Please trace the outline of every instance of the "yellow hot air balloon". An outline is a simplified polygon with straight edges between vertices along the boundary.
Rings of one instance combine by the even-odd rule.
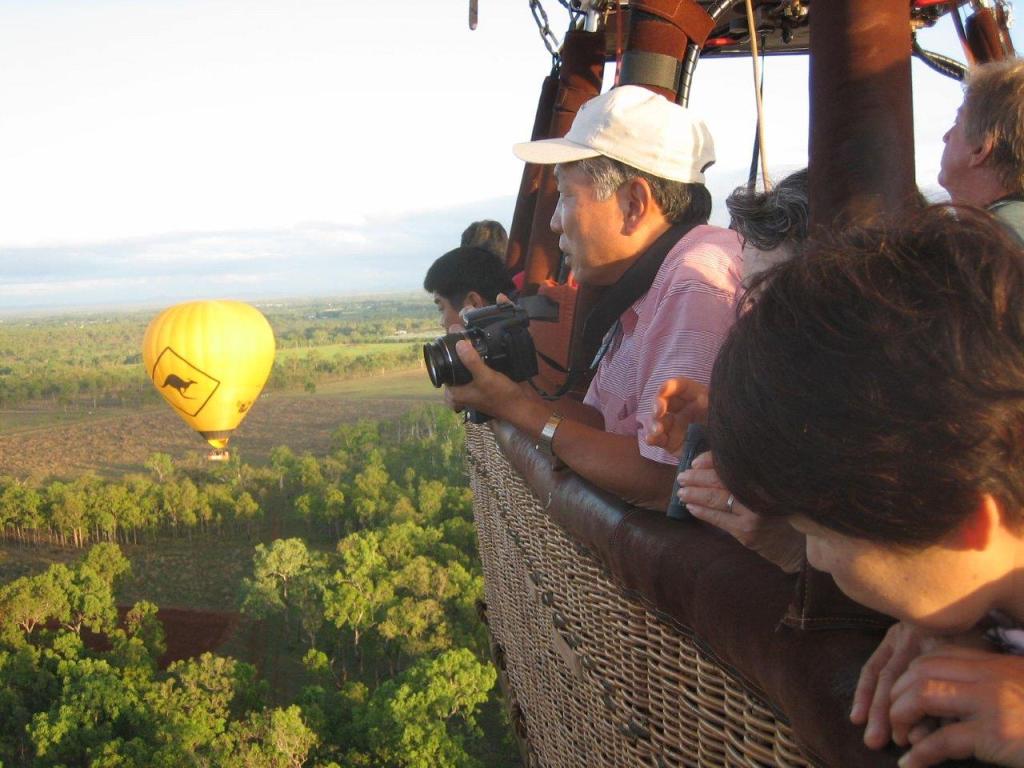
[[[271,370],[275,349],[273,332],[265,317],[252,306],[238,301],[216,300],[183,303],[164,310],[148,326],[143,343],[143,360],[154,386],[189,426],[199,432],[216,450],[210,458],[222,458],[231,433],[243,419],[260,393]]]

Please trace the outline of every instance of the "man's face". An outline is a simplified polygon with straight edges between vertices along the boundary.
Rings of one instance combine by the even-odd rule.
[[[621,189],[602,202],[596,198],[593,184],[589,177],[573,165],[555,167],[559,198],[551,222],[551,228],[559,237],[559,246],[578,281],[583,284],[595,286],[609,285],[615,282],[629,264],[629,257],[634,256],[625,245],[623,232],[624,214]]]
[[[440,323],[446,334],[452,325],[460,325],[463,323],[458,313],[468,304],[456,307],[446,298],[435,292],[433,294],[433,300],[441,316]]]
[[[962,104],[957,113],[953,126],[943,135],[944,147],[937,181],[950,194],[952,203],[967,204],[974,202],[966,198],[965,181],[973,169],[970,163],[972,149],[965,134],[965,109]]]
[[[967,547],[940,543],[920,548],[885,545],[838,533],[799,516],[789,519],[794,528],[806,535],[806,551],[808,562],[817,569],[830,573],[842,591],[857,602],[891,616],[925,628],[934,633],[947,634],[965,631],[975,625],[990,609],[987,592],[981,587],[995,575],[987,571],[985,559]]]

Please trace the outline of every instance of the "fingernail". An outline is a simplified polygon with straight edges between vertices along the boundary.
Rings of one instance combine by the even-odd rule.
[[[906,768],[910,763],[910,752],[908,751],[899,758],[898,763],[899,768]]]

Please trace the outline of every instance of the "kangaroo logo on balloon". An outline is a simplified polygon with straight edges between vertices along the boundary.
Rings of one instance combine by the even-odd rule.
[[[154,384],[169,403],[179,410],[191,416],[197,416],[207,404],[220,385],[220,381],[194,365],[169,346],[159,354],[153,367],[151,377]]]
[[[185,394],[185,393],[190,386],[196,383],[194,380],[183,381],[181,378],[174,374],[169,374],[161,387],[172,387],[177,390],[180,396],[186,399],[194,399]]]

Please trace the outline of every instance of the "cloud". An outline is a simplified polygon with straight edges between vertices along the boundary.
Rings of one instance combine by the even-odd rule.
[[[445,210],[335,222],[313,221],[286,228],[200,232],[178,232],[145,238],[0,249],[0,309],[39,308],[65,308],[92,305],[163,303],[198,298],[225,297],[226,292],[243,299],[337,295],[419,289],[425,270],[436,257],[458,244],[463,227],[478,218],[496,218],[509,224],[514,200],[501,198]]]

